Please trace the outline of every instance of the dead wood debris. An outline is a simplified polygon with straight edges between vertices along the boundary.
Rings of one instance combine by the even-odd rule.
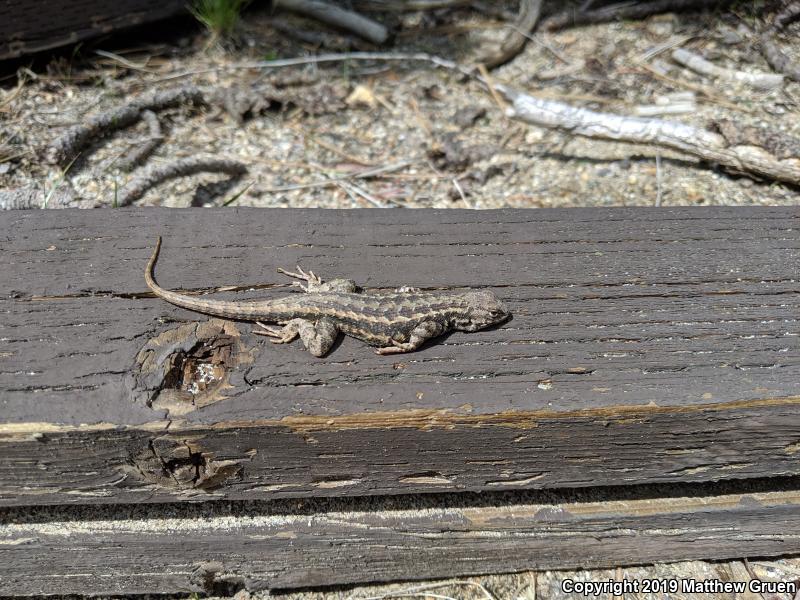
[[[152,110],[144,110],[141,114],[142,118],[148,126],[148,137],[143,140],[117,162],[117,166],[124,171],[131,171],[144,161],[163,143],[164,139],[160,122],[157,115]]]
[[[375,44],[383,44],[389,37],[389,33],[386,27],[379,23],[362,15],[319,0],[275,0],[273,5],[278,8],[282,8],[299,13],[335,27],[351,32]]]
[[[294,39],[302,43],[321,48],[325,48],[332,51],[346,51],[354,46],[352,37],[320,31],[303,29],[299,28],[285,20],[276,17],[270,20],[270,27],[290,38]]]
[[[778,159],[795,158],[800,158],[800,139],[795,138],[777,131],[751,126],[744,126],[740,123],[729,119],[717,119],[710,124],[710,128],[723,136],[729,145],[742,146],[754,146],[763,148]]]
[[[237,85],[215,90],[205,95],[209,105],[220,107],[240,124],[248,119],[270,112],[276,112],[295,107],[299,108],[309,115],[334,114],[348,107],[345,101],[347,94],[346,88],[323,82],[309,85],[299,92],[294,92],[284,89],[278,89],[276,84],[268,82],[251,85]]]
[[[49,163],[63,166],[71,162],[89,143],[114,131],[135,124],[142,116],[143,111],[147,110],[155,112],[168,108],[188,103],[200,104],[204,103],[202,91],[193,86],[185,86],[146,94],[113,109],[89,118],[86,122],[72,127],[44,149],[44,159]]]
[[[549,32],[575,26],[603,23],[618,20],[631,20],[642,19],[652,15],[669,12],[678,12],[690,10],[701,10],[709,7],[727,5],[732,0],[654,0],[650,2],[633,3],[623,2],[592,10],[567,10],[556,14],[544,20],[541,27]]]
[[[771,67],[776,71],[795,81],[800,82],[800,65],[794,64],[790,60],[780,49],[775,41],[772,31],[761,33],[760,40],[760,44],[761,50],[765,58]]]
[[[520,0],[520,6],[519,15],[515,24],[500,49],[495,53],[487,56],[478,62],[483,63],[487,68],[492,69],[507,63],[515,57],[523,50],[528,39],[538,23],[541,11],[542,0]]]
[[[437,169],[450,172],[462,172],[475,162],[487,158],[496,152],[496,148],[485,145],[467,147],[458,139],[454,133],[445,133],[437,140],[433,141],[427,153],[427,157]]]
[[[214,102],[219,104],[230,116],[240,124],[244,122],[248,117],[260,115],[272,110],[279,110],[285,107],[288,101],[287,94],[280,92],[271,85],[256,85],[251,87],[235,86],[224,88],[215,95]]]
[[[54,189],[48,192],[35,185],[30,185],[4,190],[0,189],[0,210],[23,210],[37,208],[63,208],[71,205],[75,198],[74,190],[68,185],[57,185]]]
[[[800,1],[795,0],[788,3],[786,7],[777,14],[775,16],[773,20],[773,28],[780,29],[800,18]]]
[[[697,54],[682,48],[676,48],[671,55],[676,62],[698,73],[709,77],[748,85],[757,89],[767,90],[779,87],[784,83],[784,76],[770,73],[754,72],[748,72],[723,68],[714,64]]]
[[[788,24],[800,18],[800,1],[790,2],[781,12],[779,12],[774,18],[771,26],[762,31],[759,37],[759,45],[763,55],[771,67],[776,71],[795,81],[800,82],[800,65],[793,63],[789,58],[780,48],[776,39],[781,30]]]
[[[129,183],[123,190],[118,201],[118,206],[127,206],[139,199],[150,189],[170,179],[188,176],[206,172],[218,172],[230,175],[232,177],[239,177],[248,172],[247,166],[237,160],[200,157],[192,157],[158,165],[151,165]]]
[[[555,101],[537,98],[498,84],[497,88],[514,104],[508,115],[539,126],[562,130],[586,137],[612,140],[670,148],[722,165],[737,172],[761,175],[796,185],[800,185],[800,156],[780,159],[763,146],[754,146],[749,138],[745,145],[738,144],[739,139],[731,142],[719,133],[671,121],[641,118],[598,112]]]

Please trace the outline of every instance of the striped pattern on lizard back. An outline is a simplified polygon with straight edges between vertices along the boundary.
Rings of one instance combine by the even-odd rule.
[[[160,248],[160,237],[145,271],[145,279],[148,286],[157,296],[180,307],[218,317],[256,321],[264,330],[254,332],[272,337],[275,343],[287,343],[299,335],[311,353],[321,357],[329,350],[339,332],[379,347],[378,353],[383,354],[412,351],[430,338],[452,330],[474,331],[505,320],[509,313],[492,293],[484,290],[455,293],[439,292],[425,292],[411,288],[401,288],[394,292],[382,294],[356,293],[357,287],[351,280],[338,279],[325,283],[311,272],[306,273],[298,266],[297,273],[279,270],[288,275],[306,281],[307,285],[295,283],[305,290],[306,294],[292,294],[278,299],[230,301],[203,299],[164,289],[155,282],[153,272]],[[285,325],[282,329],[267,327],[260,322],[266,321]]]

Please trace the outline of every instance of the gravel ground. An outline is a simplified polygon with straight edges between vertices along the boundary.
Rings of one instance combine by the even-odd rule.
[[[93,207],[114,206],[128,181],[137,174],[118,170],[118,159],[148,136],[144,122],[120,131],[92,148],[64,172],[39,160],[38,150],[68,127],[146,91],[193,84],[220,95],[254,89],[236,108],[182,106],[159,113],[166,140],[149,159],[150,166],[193,155],[237,159],[248,165],[248,174],[235,180],[209,173],[170,181],[150,191],[135,204],[179,207],[227,204],[266,207],[515,207],[661,205],[794,205],[800,200],[798,187],[732,174],[692,158],[653,148],[579,138],[509,120],[483,87],[458,75],[423,64],[343,62],[324,67],[309,65],[282,70],[233,68],[243,62],[313,54],[318,49],[296,39],[313,35],[324,40],[323,52],[359,47],[358,42],[296,17],[280,15],[281,32],[267,11],[251,10],[228,49],[206,48],[207,36],[190,22],[178,21],[144,38],[142,32],[89,44],[33,68],[17,64],[0,82],[0,188],[31,187],[36,205]],[[757,49],[756,29],[761,26],[761,2],[739,4],[731,14],[664,14],[646,19],[539,33],[518,58],[494,72],[493,77],[530,93],[604,111],[633,114],[637,106],[675,102],[675,93],[692,103],[686,113],[664,117],[699,126],[723,118],[800,137],[800,84],[792,82],[768,92],[717,84],[670,62],[668,47],[674,44],[699,52],[720,65],[743,70],[770,71]],[[522,573],[471,578],[422,591],[417,583],[278,595],[285,600],[393,597],[402,589],[417,597],[523,599],[573,597],[559,592],[561,579],[684,577],[746,580],[750,577],[742,561],[715,563],[698,562],[604,571]],[[449,10],[393,15],[399,32],[391,51],[423,51],[468,63],[499,43],[506,33],[496,19],[472,10]],[[788,580],[800,579],[800,559],[752,563],[758,577]],[[800,63],[799,22],[778,39],[784,51]]]
[[[166,140],[147,161],[152,166],[183,157],[204,156],[242,160],[250,171],[234,181],[211,173],[174,180],[149,191],[137,204],[180,207],[228,204],[267,207],[501,207],[795,204],[800,198],[797,187],[732,174],[693,158],[654,148],[580,138],[510,120],[478,83],[426,64],[350,62],[265,70],[233,68],[245,61],[308,55],[313,49],[272,28],[272,16],[263,10],[249,12],[232,49],[206,48],[207,36],[188,25],[162,40],[117,47],[109,41],[50,62],[36,73],[26,68],[6,80],[5,98],[0,101],[0,187],[34,186],[40,200],[54,189],[74,191],[66,204],[87,207],[116,205],[127,182],[137,174],[118,170],[119,159],[149,135],[144,123],[120,131],[87,150],[65,173],[38,160],[36,150],[72,125],[146,91],[190,84],[237,101],[196,109],[186,106],[160,113]],[[665,117],[701,127],[719,118],[800,136],[800,84],[793,82],[768,92],[714,83],[671,62],[668,46],[679,44],[733,69],[769,71],[752,31],[760,26],[757,7],[752,13],[659,15],[648,19],[539,33],[521,55],[492,75],[530,93],[604,111],[633,114],[637,106],[675,102],[674,93],[688,99],[687,113]],[[393,52],[423,51],[465,62],[477,59],[506,35],[495,20],[477,12],[453,9],[397,16],[399,31]],[[298,18],[281,17],[282,28],[307,35],[316,25]],[[800,44],[788,43],[800,30],[797,23],[780,40],[783,50],[800,62]],[[337,49],[348,41],[336,35],[322,51]],[[358,172],[387,169],[373,176],[354,178]],[[94,54],[97,49],[115,54],[116,58]]]

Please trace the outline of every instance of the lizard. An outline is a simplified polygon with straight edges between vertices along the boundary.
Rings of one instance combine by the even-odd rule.
[[[326,283],[311,271],[306,272],[298,265],[295,273],[278,267],[277,271],[296,279],[293,285],[303,288],[304,294],[265,300],[228,301],[197,298],[163,288],[155,282],[154,271],[161,247],[160,236],[145,269],[145,283],[155,295],[176,306],[213,316],[255,322],[258,328],[252,332],[270,337],[272,342],[279,344],[289,343],[299,336],[307,350],[316,357],[322,357],[330,350],[340,333],[350,336],[377,347],[376,354],[385,355],[415,351],[428,340],[454,330],[472,332],[503,322],[510,317],[509,311],[493,292],[481,289],[462,292],[428,292],[409,287],[402,287],[388,293],[365,293],[350,279],[334,279]],[[264,322],[278,323],[281,328],[267,326]]]

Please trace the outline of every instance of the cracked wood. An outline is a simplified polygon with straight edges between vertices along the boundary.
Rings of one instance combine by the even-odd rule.
[[[798,475],[800,380],[797,315],[800,214],[793,208],[611,209],[468,211],[159,210],[6,212],[0,218],[6,237],[0,269],[3,349],[0,353],[2,504],[91,503],[412,493],[436,491],[571,487]],[[332,277],[352,277],[371,289],[388,290],[402,284],[428,291],[462,291],[479,281],[507,304],[514,318],[501,328],[451,336],[411,354],[389,359],[365,353],[361,343],[346,338],[322,361],[296,346],[276,347],[250,332],[250,324],[229,322],[219,345],[209,332],[224,331],[204,317],[164,303],[147,292],[140,274],[156,235],[170,236],[171,255],[158,274],[175,289],[234,300],[293,294],[273,266],[301,263]],[[160,479],[144,458],[152,444],[180,448],[191,439],[190,458],[167,459]],[[206,398],[194,374],[213,376],[223,362],[230,366]],[[136,359],[145,348],[157,370],[145,377]],[[197,322],[186,331],[208,333],[180,340],[166,333]]]
[[[10,523],[0,525],[0,593],[12,595],[51,594],[114,595],[201,592],[220,597],[228,585],[252,591],[405,579],[420,579],[537,569],[604,568],[678,560],[751,557],[800,552],[800,497],[796,479],[782,491],[766,491],[758,484],[710,495],[706,488],[683,495],[673,485],[666,496],[650,497],[654,490],[625,493],[612,489],[601,502],[586,494],[564,493],[459,495],[444,502],[436,495],[413,500],[394,499],[392,510],[377,512],[371,499],[339,501],[220,503],[177,506],[122,506],[113,518],[79,506],[58,511],[10,510]]]

